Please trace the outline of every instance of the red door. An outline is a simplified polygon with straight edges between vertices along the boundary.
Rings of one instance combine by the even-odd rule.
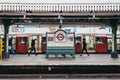
[[[96,37],[96,52],[100,52],[105,53],[108,51],[108,47],[107,40],[107,36],[98,36],[100,37]]]
[[[76,36],[75,39],[75,51],[76,53],[80,53],[82,50],[81,37],[80,36]]]
[[[16,38],[16,53],[27,53],[28,51],[28,46],[27,42],[28,38],[27,37],[19,36],[17,37]]]
[[[42,36],[42,39],[41,50],[42,53],[46,53],[46,37],[44,36]]]

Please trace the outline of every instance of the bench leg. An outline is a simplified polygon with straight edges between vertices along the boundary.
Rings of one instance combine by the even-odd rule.
[[[72,54],[72,57],[75,58],[75,54]]]
[[[49,58],[49,54],[46,54],[46,58]]]
[[[59,55],[55,54],[55,58],[57,58],[57,56]]]
[[[66,58],[66,55],[64,54],[61,55],[65,58]]]

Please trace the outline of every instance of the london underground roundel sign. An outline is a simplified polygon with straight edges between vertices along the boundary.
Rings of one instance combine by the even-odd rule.
[[[59,41],[62,41],[65,37],[63,34],[59,33],[56,37]]]

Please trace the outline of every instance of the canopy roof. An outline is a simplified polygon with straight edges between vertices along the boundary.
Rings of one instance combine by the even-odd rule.
[[[120,0],[0,0],[0,3],[120,3]]]

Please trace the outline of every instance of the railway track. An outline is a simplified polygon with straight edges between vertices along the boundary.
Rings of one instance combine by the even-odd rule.
[[[15,79],[17,78],[18,79],[24,79],[22,78],[27,79],[120,79],[120,74],[114,74],[110,73],[112,74],[2,74],[1,73],[0,78],[5,79],[10,79],[8,78]]]
[[[44,65],[46,66],[42,65],[1,65],[0,68],[0,74],[93,74],[100,73],[98,74],[105,73],[120,73],[120,65]]]
[[[120,65],[58,65],[60,66],[56,65],[46,65],[44,66],[40,65],[34,66],[36,65],[21,65],[17,66],[19,65],[14,66],[16,65],[10,66],[12,65],[8,65],[4,66],[0,66],[0,78],[28,78],[41,79],[39,78],[44,79],[50,78],[53,79],[51,78],[60,79],[58,78],[64,79],[62,78],[67,79],[85,79],[89,78],[96,79],[94,78],[99,79],[119,79],[120,77]]]

